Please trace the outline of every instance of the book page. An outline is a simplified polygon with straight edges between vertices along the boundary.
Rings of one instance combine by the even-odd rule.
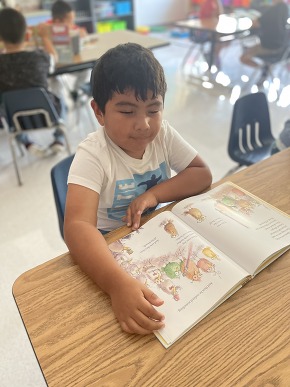
[[[231,183],[225,183],[204,194],[199,195],[183,200],[173,207],[172,211],[195,230],[206,238],[247,271],[249,274],[254,275],[275,259],[290,247],[290,217],[284,213],[265,202],[250,194],[246,191]]]
[[[182,222],[169,211],[165,211],[153,218],[138,230],[131,233],[125,237],[110,244],[109,248],[120,265],[132,276],[143,283],[165,301],[159,309],[165,316],[165,327],[155,334],[166,348],[170,345],[208,313],[232,292],[238,289],[247,278],[248,274],[211,244]]]

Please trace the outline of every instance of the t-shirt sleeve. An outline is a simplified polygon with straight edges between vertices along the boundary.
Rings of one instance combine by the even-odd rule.
[[[171,169],[178,173],[187,167],[194,158],[195,158],[198,153],[175,129],[166,122],[164,124],[164,130],[165,142],[168,155],[168,161]]]
[[[70,183],[80,185],[90,189],[100,194],[104,179],[104,171],[101,164],[96,156],[97,152],[93,149],[92,143],[84,142],[80,144],[73,160],[69,173],[67,182]]]

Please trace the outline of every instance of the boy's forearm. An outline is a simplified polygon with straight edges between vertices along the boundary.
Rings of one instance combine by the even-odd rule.
[[[58,57],[57,53],[53,45],[51,40],[47,37],[44,37],[43,39],[42,37],[43,47],[45,51],[53,56],[57,63]]]
[[[111,253],[105,240],[101,233],[91,224],[85,224],[85,222],[76,222],[65,226],[65,240],[72,256],[84,272],[105,292],[110,295],[121,283],[121,282],[126,280],[129,276],[118,264]]]
[[[161,203],[173,201],[180,200],[186,197],[192,196],[201,192],[208,188],[212,182],[212,176],[210,171],[208,167],[204,166],[205,167],[190,167],[185,169],[175,176],[151,188],[150,190],[154,195],[157,199],[158,203]]]

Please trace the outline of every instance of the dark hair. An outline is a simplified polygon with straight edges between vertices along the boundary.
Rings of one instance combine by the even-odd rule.
[[[63,20],[66,16],[69,13],[73,10],[70,4],[65,1],[61,0],[57,0],[57,1],[53,3],[51,10],[53,20],[59,19],[57,20]]]
[[[25,40],[26,28],[26,22],[24,17],[21,13],[14,9],[9,7],[7,8],[3,8],[0,12],[0,36],[3,41],[9,43],[16,44],[21,43]]]
[[[134,90],[136,98],[145,101],[147,97],[148,90],[152,91],[153,95],[152,98],[156,98],[160,94],[164,101],[167,86],[163,69],[161,65],[150,50],[145,48],[138,44],[132,43],[121,44],[107,51],[96,63],[93,69],[91,77],[91,85],[93,98],[103,113],[105,112],[105,105],[112,97],[115,92],[122,94],[129,89]]]

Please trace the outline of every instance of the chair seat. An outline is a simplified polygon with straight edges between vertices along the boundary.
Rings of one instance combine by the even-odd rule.
[[[285,47],[287,48],[284,48],[280,51],[276,53],[266,54],[262,55],[258,55],[258,57],[264,61],[266,63],[271,64],[275,64],[281,61],[288,59],[290,56],[290,47]]]
[[[249,166],[262,160],[265,159],[271,155],[271,150],[273,142],[272,140],[269,144],[263,146],[262,148],[257,148],[253,150],[255,151],[250,151],[245,154],[241,152],[238,150],[233,151],[232,155],[232,159],[237,162],[241,165]]]

